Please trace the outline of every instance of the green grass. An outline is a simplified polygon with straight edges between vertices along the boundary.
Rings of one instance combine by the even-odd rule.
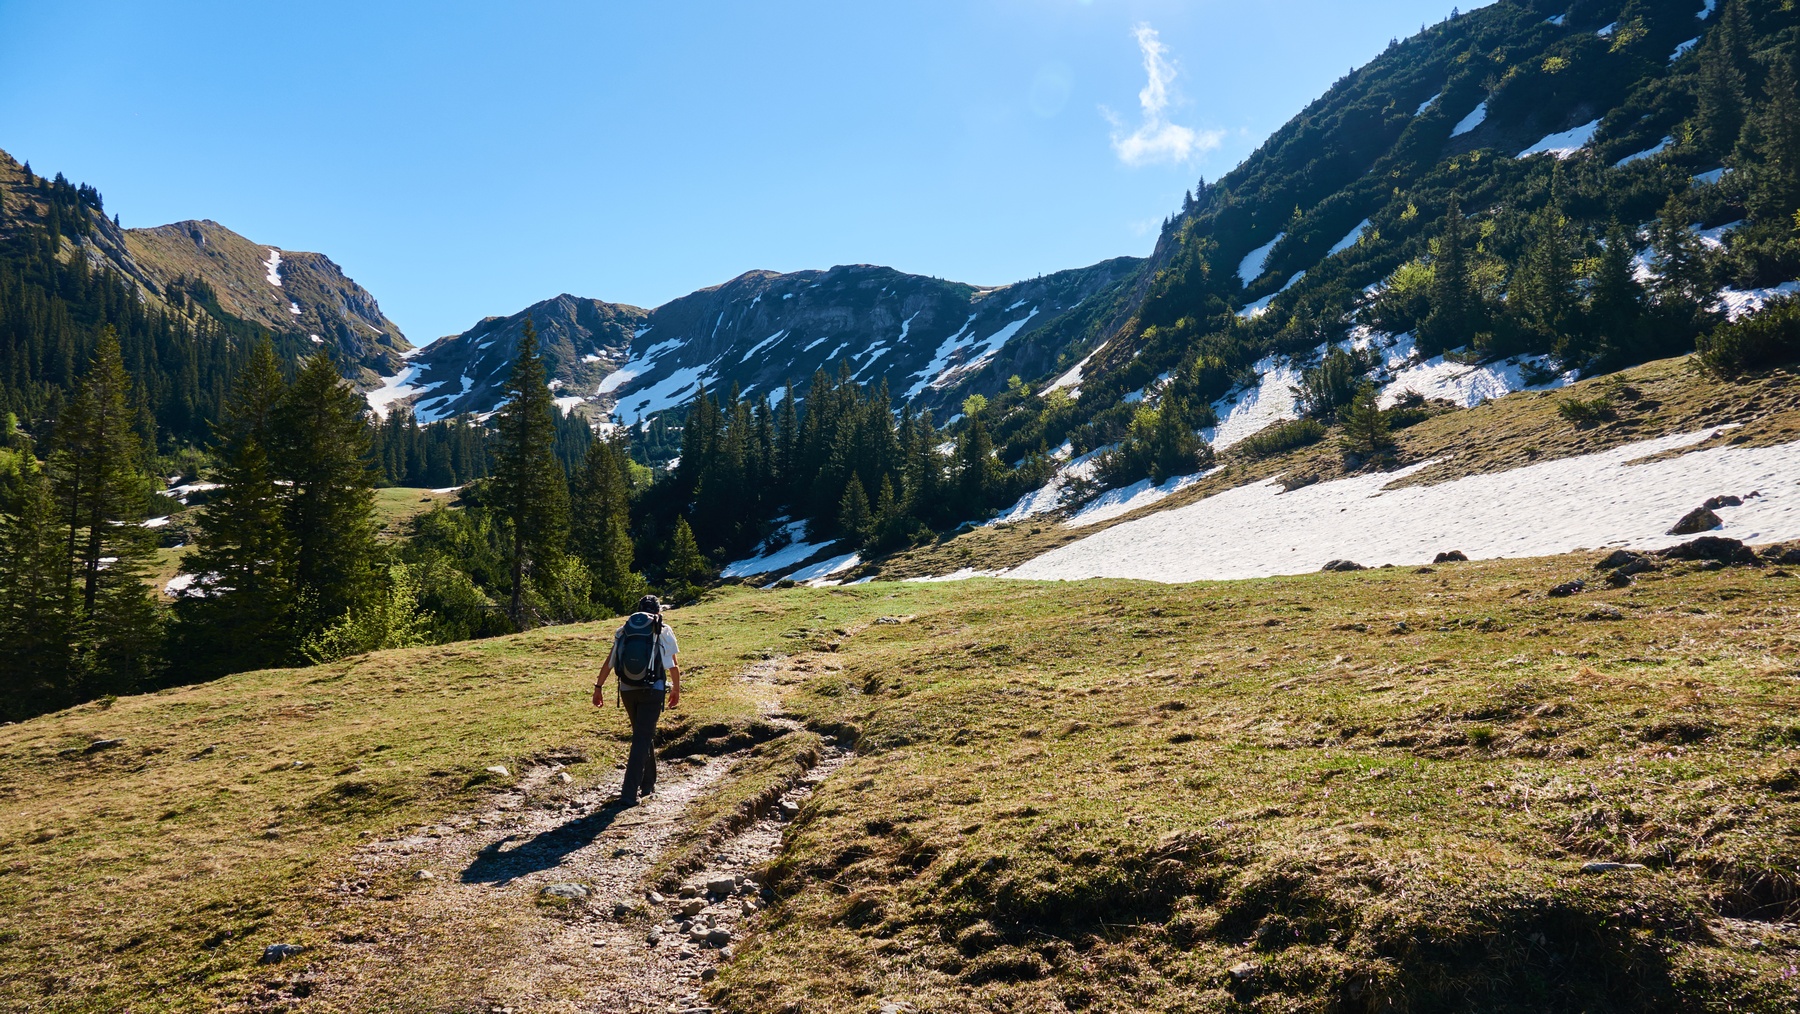
[[[859,754],[810,799],[769,879],[780,899],[710,990],[725,1011],[873,1011],[886,998],[927,1010],[1793,1010],[1800,892],[1800,677],[1796,581],[1765,568],[1704,571],[1689,563],[1641,576],[1634,587],[1553,600],[1543,590],[1591,570],[1591,555],[1180,586],[979,582],[728,593],[679,614],[688,692],[667,738],[671,752],[758,738],[759,717],[778,706],[825,734],[859,737]],[[610,780],[623,749],[618,713],[586,705],[603,630],[589,625],[458,645],[381,653],[313,669],[266,672],[59,713],[0,730],[0,1010],[199,1011],[231,1006],[261,981],[254,960],[268,942],[299,942],[328,962],[351,942],[394,932],[408,883],[374,885],[395,903],[335,905],[328,887],[350,873],[355,844],[470,811],[494,785],[483,769],[573,747],[587,755],[575,786]],[[805,734],[767,742],[708,798],[652,878],[678,872],[757,798],[791,779],[816,741]],[[505,946],[513,922],[436,928],[457,947],[410,956],[408,1010],[463,1010],[481,980],[481,948]],[[779,679],[754,685],[730,678],[751,663],[780,666]],[[1582,875],[1594,860],[1644,863],[1645,870]],[[557,918],[534,907],[508,920]]]

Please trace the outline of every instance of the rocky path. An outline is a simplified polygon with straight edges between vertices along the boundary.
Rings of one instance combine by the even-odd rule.
[[[333,886],[345,908],[361,908],[359,923],[386,920],[382,932],[340,941],[296,977],[270,985],[252,1006],[265,1010],[444,1009],[492,1014],[704,1011],[698,991],[753,923],[765,900],[756,876],[780,851],[784,823],[816,786],[849,759],[847,752],[829,745],[817,765],[756,821],[716,846],[670,897],[646,889],[645,878],[682,831],[690,806],[721,784],[743,753],[663,763],[657,793],[643,804],[623,810],[605,805],[617,789],[616,773],[589,790],[573,791],[568,766],[582,760],[567,755],[532,769],[483,810],[359,848],[355,876]],[[776,723],[797,731],[800,726],[775,714],[778,698],[771,693],[761,707]],[[760,683],[774,675],[777,667],[765,662],[740,678]],[[397,880],[406,884],[399,894],[383,894]]]

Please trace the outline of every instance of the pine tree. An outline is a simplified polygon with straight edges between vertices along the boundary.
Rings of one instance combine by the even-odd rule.
[[[1377,405],[1375,387],[1365,383],[1354,399],[1339,413],[1343,432],[1340,443],[1346,453],[1367,459],[1380,455],[1393,447],[1386,418]]]
[[[1651,290],[1659,306],[1685,314],[1705,312],[1717,303],[1717,293],[1711,278],[1711,267],[1705,246],[1688,225],[1689,213],[1679,197],[1672,196],[1651,228],[1656,276],[1651,283]]]
[[[114,328],[103,328],[93,359],[57,429],[57,447],[50,462],[67,563],[66,610],[74,620],[73,670],[68,676],[77,699],[141,689],[153,673],[160,644],[160,619],[144,579],[154,547],[143,524],[150,485],[141,462],[143,444],[133,425],[137,415],[130,406],[131,385]]]
[[[490,502],[509,526],[509,561],[511,580],[509,615],[516,626],[525,627],[525,585],[535,568],[548,567],[563,552],[568,526],[568,492],[564,473],[555,453],[555,412],[545,367],[539,355],[536,330],[528,318],[523,329],[516,358],[503,391],[507,400],[494,418],[498,435]]]
[[[709,567],[696,542],[693,532],[685,517],[679,517],[672,535],[664,584],[665,595],[676,602],[689,601],[699,594],[702,585],[709,577]]]
[[[1790,59],[1777,58],[1770,70],[1764,89],[1764,98],[1750,117],[1734,160],[1750,213],[1759,223],[1789,219],[1800,206],[1800,84]]]
[[[1689,140],[1698,151],[1720,158],[1731,152],[1743,127],[1747,103],[1745,73],[1747,65],[1748,26],[1742,0],[1727,0],[1717,25],[1707,34],[1698,54],[1699,67],[1695,82],[1695,114],[1688,127]]]
[[[1581,327],[1570,331],[1555,352],[1565,366],[1585,368],[1594,356],[1609,361],[1619,361],[1630,356],[1630,350],[1636,346],[1644,308],[1644,288],[1634,277],[1632,234],[1615,221],[1608,231],[1603,252],[1590,279],[1588,302]]]
[[[629,459],[622,448],[596,439],[590,446],[571,504],[571,543],[591,574],[591,597],[596,604],[616,613],[625,612],[642,593],[644,582],[633,570],[633,548],[630,536],[629,483],[626,470]]]
[[[1440,234],[1434,245],[1435,256],[1429,300],[1430,310],[1419,329],[1420,345],[1423,350],[1434,352],[1473,343],[1480,328],[1480,297],[1475,287],[1469,256],[1472,243],[1468,226],[1457,201],[1451,199]]]
[[[225,462],[216,479],[223,486],[209,501],[197,524],[196,551],[183,561],[182,571],[196,579],[175,606],[180,656],[189,675],[200,678],[290,663],[297,640],[294,625],[294,547],[285,526],[285,488],[278,485],[270,453],[276,411],[287,389],[271,344],[260,341],[237,383],[224,420],[218,426],[217,454]]]
[[[1509,287],[1506,308],[1536,351],[1556,347],[1572,327],[1578,305],[1572,243],[1569,223],[1561,208],[1562,178],[1559,165],[1553,180],[1550,201],[1532,217],[1531,226],[1535,240],[1525,253]]]
[[[0,716],[14,721],[77,701],[68,682],[71,624],[66,593],[66,563],[57,529],[57,512],[49,480],[33,455],[29,441],[19,441],[19,467],[0,506],[0,682]]]
[[[860,546],[869,540],[873,530],[873,514],[861,480],[853,472],[849,477],[839,504],[838,524],[847,539],[854,546]]]
[[[972,416],[958,444],[958,503],[964,519],[984,516],[989,508],[995,483],[998,464],[993,455],[993,443],[982,417],[977,414]]]
[[[369,607],[382,592],[383,563],[374,520],[371,432],[364,419],[365,402],[341,377],[330,359],[322,353],[307,358],[273,412],[271,465],[277,481],[288,482],[282,520],[292,547],[296,638],[305,639],[345,619],[352,612]]]

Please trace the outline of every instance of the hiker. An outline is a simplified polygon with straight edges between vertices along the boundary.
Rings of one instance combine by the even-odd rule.
[[[680,700],[680,671],[675,633],[662,617],[660,601],[653,595],[645,595],[636,605],[633,612],[615,633],[610,651],[600,670],[592,698],[595,707],[603,706],[603,687],[609,673],[617,672],[620,702],[628,714],[632,729],[632,742],[618,801],[620,807],[629,807],[654,793],[656,776],[654,733],[667,696],[667,707],[677,707]]]

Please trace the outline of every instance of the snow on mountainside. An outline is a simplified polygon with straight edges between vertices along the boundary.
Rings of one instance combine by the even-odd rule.
[[[1070,313],[1096,294],[1116,289],[1134,277],[1141,260],[1122,258],[989,290],[864,264],[784,274],[756,270],[649,310],[564,295],[504,318],[489,318],[462,334],[438,340],[411,359],[370,400],[384,414],[391,404],[409,403],[422,421],[495,410],[526,316],[534,320],[563,410],[629,424],[686,404],[702,389],[738,388],[745,397],[778,398],[789,382],[801,393],[815,370],[835,371],[844,363],[860,382],[886,382],[897,401],[944,412],[971,391],[994,392],[1014,373],[1036,376],[1054,366],[1067,343],[1062,330]]]

